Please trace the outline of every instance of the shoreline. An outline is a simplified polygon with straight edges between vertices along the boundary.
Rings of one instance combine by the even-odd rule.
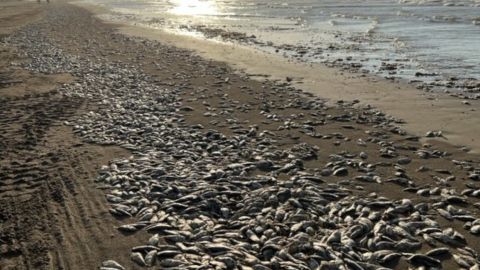
[[[250,47],[172,33],[161,29],[134,26],[129,23],[109,22],[118,26],[119,33],[156,40],[178,47],[194,51],[204,58],[227,63],[240,74],[264,74],[269,75],[268,79],[284,81],[286,77],[293,77],[292,86],[333,101],[342,100],[359,100],[358,108],[368,104],[395,117],[407,121],[402,126],[412,134],[422,137],[429,131],[440,131],[444,134],[446,142],[459,147],[467,147],[475,153],[480,153],[480,140],[476,140],[480,129],[476,124],[480,118],[480,103],[472,101],[470,105],[463,104],[462,100],[442,92],[429,92],[417,89],[412,85],[405,82],[393,83],[383,78],[373,75],[365,77],[360,77],[355,73],[342,72],[339,68],[331,68],[321,64],[296,62],[279,55],[263,52]],[[106,11],[103,7],[74,3],[88,8],[98,16]],[[264,77],[256,77],[261,81]]]

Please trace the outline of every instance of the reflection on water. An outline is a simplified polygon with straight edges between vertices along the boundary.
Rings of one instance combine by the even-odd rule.
[[[167,12],[177,15],[207,15],[205,16],[212,15],[225,15],[218,10],[218,6],[214,2],[197,0],[173,0],[172,3],[174,6]]]

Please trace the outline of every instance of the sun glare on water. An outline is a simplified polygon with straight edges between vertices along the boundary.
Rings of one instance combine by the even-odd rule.
[[[172,2],[175,6],[167,12],[174,14],[179,15],[218,15],[222,14],[218,9],[214,3],[208,1],[194,0],[173,0]]]

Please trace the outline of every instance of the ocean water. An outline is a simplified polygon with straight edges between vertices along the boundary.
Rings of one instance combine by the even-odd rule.
[[[85,0],[96,4],[100,4],[111,10],[107,17],[112,20],[126,20],[154,28],[162,28],[182,34],[200,36],[218,39],[217,32],[210,33],[205,29],[220,29],[224,31],[244,33],[249,36],[255,35],[255,42],[242,40],[232,40],[263,50],[274,52],[305,61],[316,62],[345,67],[356,66],[355,72],[375,74],[382,76],[430,82],[456,82],[457,87],[480,77],[480,0],[426,0],[422,1],[410,0],[287,0],[281,1],[259,0]],[[430,76],[418,76],[423,74]]]

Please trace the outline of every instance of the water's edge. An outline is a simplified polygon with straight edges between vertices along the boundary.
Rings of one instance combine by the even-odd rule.
[[[147,38],[194,51],[204,58],[226,63],[236,70],[245,74],[267,75],[269,80],[285,80],[287,76],[293,78],[292,85],[301,89],[331,100],[360,100],[359,107],[369,104],[389,114],[406,121],[405,127],[410,133],[422,136],[429,130],[441,130],[445,136],[444,142],[460,147],[467,146],[477,153],[480,148],[480,142],[476,140],[480,128],[477,123],[480,116],[480,104],[474,102],[469,105],[464,105],[458,98],[442,93],[432,93],[416,89],[413,85],[401,82],[393,83],[387,80],[371,76],[361,77],[342,72],[337,68],[329,68],[322,64],[314,63],[308,64],[294,61],[275,54],[260,51],[253,48],[232,43],[221,42],[190,36],[180,35],[160,29],[154,29],[117,21],[111,22],[105,22],[115,24],[120,32],[129,35]],[[105,8],[90,5],[75,3],[87,8],[98,15],[107,12]],[[253,79],[264,80],[263,76],[252,76]]]

